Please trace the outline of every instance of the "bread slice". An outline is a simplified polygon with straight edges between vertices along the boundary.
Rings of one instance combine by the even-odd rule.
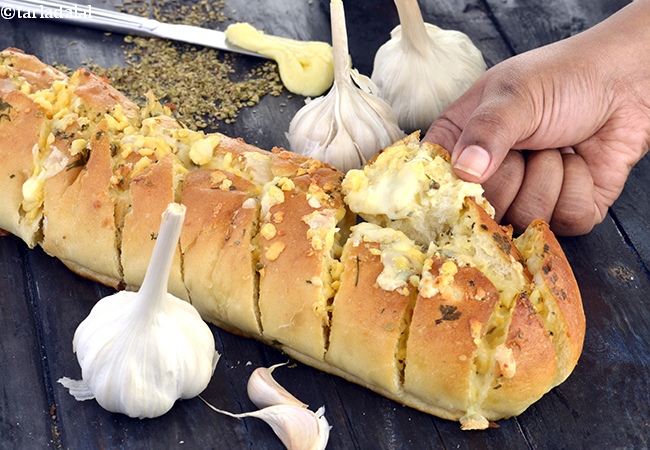
[[[581,353],[584,340],[586,324],[579,288],[569,263],[559,243],[547,223],[541,220],[537,220],[530,224],[523,234],[513,241],[521,253],[528,269],[533,275],[533,283],[530,302],[539,315],[551,337],[557,357],[558,370],[552,385],[561,384],[574,369]]]
[[[91,139],[89,145],[90,151],[88,161],[79,175],[48,210],[43,229],[44,237],[41,245],[47,253],[58,258],[75,272],[114,287],[120,287],[122,278],[118,246],[118,229],[115,222],[115,200],[111,194],[111,179],[113,175],[109,137],[106,131],[106,121],[98,125],[97,130]]]
[[[484,391],[479,393],[479,398],[483,399],[480,407],[482,416],[490,420],[519,415],[534,402],[538,400],[553,387],[558,367],[555,351],[549,333],[536,310],[530,302],[526,294],[522,294],[517,299],[514,307],[511,311],[505,339],[494,350],[492,356],[492,366],[488,371],[489,383],[481,385]],[[472,412],[470,409],[469,420],[460,423],[467,429],[483,428],[483,426],[474,427]]]
[[[38,155],[38,147],[40,131],[46,122],[43,110],[25,94],[18,90],[11,90],[0,95],[0,178],[3,184],[3,193],[0,197],[0,227],[24,240],[30,247],[34,247],[39,239],[38,234],[40,227],[40,217],[29,215],[23,208],[23,185],[31,177],[34,170],[35,155]],[[36,201],[41,194],[28,190],[28,195],[34,195]]]
[[[261,201],[261,221],[258,241],[260,270],[259,303],[263,336],[267,341],[274,342],[290,354],[300,354],[318,361],[322,361],[326,350],[330,308],[334,292],[332,273],[338,270],[337,258],[340,254],[339,227],[348,218],[340,194],[334,187],[341,173],[333,169],[323,167],[312,174],[301,175],[294,178],[277,177],[265,186]]]
[[[133,123],[138,123],[140,116],[140,110],[137,105],[127,98],[108,83],[106,79],[101,78],[85,69],[78,69],[71,78],[70,82],[74,89],[74,95],[77,102],[71,107],[81,115],[88,117],[94,122],[98,122],[105,114],[114,113],[115,109],[119,107],[120,113]],[[111,130],[111,122],[107,127]]]
[[[362,223],[354,227],[350,238],[345,245],[341,261],[344,269],[340,279],[340,286],[333,301],[329,344],[325,361],[364,383],[397,395],[402,388],[406,343],[413,307],[417,293],[417,283],[425,257],[424,253],[401,232],[366,223]]]
[[[22,88],[24,93],[29,94],[34,91],[50,88],[56,80],[67,81],[67,76],[52,67],[44,63],[32,55],[27,55],[21,50],[14,48],[8,48],[0,52],[0,91],[18,89]]]
[[[208,169],[202,169],[189,173],[183,184],[182,202],[187,208],[185,223],[181,235],[181,245],[184,261],[184,278],[192,303],[205,319],[229,331],[248,336],[261,337],[261,329],[258,306],[258,276],[256,270],[258,255],[253,240],[258,231],[259,212],[258,187],[245,179],[231,173]]]
[[[452,420],[461,420],[474,405],[472,381],[478,368],[476,364],[477,355],[488,330],[488,322],[499,302],[499,292],[492,282],[476,267],[435,254],[426,260],[420,283],[419,294],[414,310],[406,346],[404,384],[405,392],[417,398],[428,408],[434,408],[437,414]]]
[[[131,181],[129,190],[131,205],[130,211],[125,214],[121,237],[120,253],[124,284],[129,288],[136,290],[140,287],[144,279],[162,220],[162,215],[169,204],[175,202],[179,180],[175,173],[175,158],[173,154],[169,153],[160,160],[153,162]],[[176,253],[172,264],[168,284],[169,292],[179,298],[189,300],[183,279],[181,265],[181,254],[180,249]]]

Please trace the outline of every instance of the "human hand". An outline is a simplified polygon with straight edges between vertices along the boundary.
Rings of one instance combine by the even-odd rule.
[[[511,58],[490,69],[434,122],[423,140],[436,143],[451,151],[454,170],[463,179],[483,184],[486,196],[495,207],[497,220],[512,224],[519,233],[535,218],[545,219],[558,235],[584,235],[604,219],[608,209],[620,195],[632,167],[647,153],[650,142],[650,55],[646,50],[650,42],[650,29],[645,22],[650,13],[650,2],[637,0],[600,24],[576,36]]]

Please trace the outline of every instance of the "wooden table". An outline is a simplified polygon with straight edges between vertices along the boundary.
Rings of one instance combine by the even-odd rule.
[[[632,172],[627,187],[603,223],[586,236],[560,240],[581,287],[587,319],[587,330],[583,356],[570,378],[516,418],[499,422],[500,428],[477,432],[462,432],[457,423],[442,420],[397,404],[358,386],[299,364],[276,370],[276,379],[313,408],[323,405],[332,428],[329,449],[395,449],[460,448],[518,449],[527,448],[647,448],[650,444],[650,256],[650,159],[646,157]],[[258,419],[237,420],[211,412],[198,398],[179,402],[166,416],[153,420],[137,420],[104,411],[94,402],[76,402],[56,380],[64,376],[80,378],[80,372],[71,344],[74,330],[96,301],[112,290],[78,277],[38,249],[29,250],[18,238],[2,237],[0,243],[0,449],[181,448],[276,449],[283,448],[269,427]],[[515,54],[573,35],[597,23],[628,3],[624,0],[473,1],[421,0],[425,19],[444,28],[458,29],[471,36],[490,66]],[[0,20],[0,47],[18,47],[49,63],[57,61],[74,68],[90,57],[107,68],[122,61],[122,36],[40,20]],[[329,41],[328,3],[323,0],[225,0],[228,21],[248,21],[278,36]],[[266,346],[213,328],[221,360],[204,397],[224,409],[236,412],[254,409],[244,391],[248,376],[255,367],[286,361],[287,357]],[[362,73],[371,74],[373,56],[398,20],[391,0],[346,2],[352,62]],[[219,130],[265,148],[287,145],[284,134],[293,115],[302,105],[303,98],[284,93],[278,97],[265,96],[257,107],[244,110],[235,124],[221,126]],[[112,0],[92,0],[93,7],[112,7]],[[253,58],[241,57],[242,66],[256,64]]]

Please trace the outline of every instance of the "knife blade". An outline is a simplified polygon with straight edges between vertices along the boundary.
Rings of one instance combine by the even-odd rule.
[[[80,26],[98,29],[105,31],[168,39],[266,59],[267,57],[234,45],[228,42],[224,32],[190,25],[174,24],[163,23],[156,20],[99,8],[89,5],[82,5],[59,0],[0,0],[3,18],[19,17],[28,14],[29,17],[55,20],[69,23]]]

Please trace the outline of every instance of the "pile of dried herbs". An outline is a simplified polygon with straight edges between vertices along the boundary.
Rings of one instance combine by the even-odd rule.
[[[276,63],[260,61],[248,74],[236,74],[234,68],[235,55],[211,49],[161,39],[127,36],[123,48],[126,66],[122,67],[104,68],[90,62],[87,67],[98,74],[106,76],[114,87],[136,102],[144,103],[144,95],[150,88],[160,100],[171,108],[176,118],[193,130],[205,128],[216,130],[220,121],[227,123],[234,121],[243,107],[255,106],[265,94],[280,95],[282,87]],[[226,19],[222,11],[224,7],[224,2],[203,0],[195,1],[154,0],[150,2],[142,0],[125,0],[121,8],[122,12],[153,18],[162,22],[200,26],[217,29]]]

